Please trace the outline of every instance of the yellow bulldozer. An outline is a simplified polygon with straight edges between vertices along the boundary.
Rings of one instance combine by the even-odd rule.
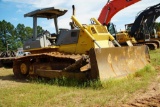
[[[94,18],[91,18],[91,24],[81,24],[75,16],[75,10],[73,5],[73,14],[70,19],[72,20],[69,24],[71,25],[71,29],[64,29],[58,28],[58,22],[57,18],[65,14],[67,10],[60,9],[52,7],[41,9],[28,13],[23,16],[28,17],[33,17],[33,37],[25,42],[23,47],[24,51],[30,52],[30,55],[17,58],[13,61],[13,72],[16,78],[24,78],[28,76],[37,76],[51,78],[60,78],[64,77],[73,79],[84,80],[88,80],[99,79],[102,81],[106,80],[110,78],[116,78],[125,76],[134,72],[142,68],[148,64],[149,58],[149,52],[147,46],[143,46],[121,47],[114,47],[113,43],[117,43],[112,35],[108,32],[107,27],[102,25],[99,21]],[[49,31],[45,31],[41,34],[37,34],[37,18],[43,18],[54,19],[55,25],[56,33],[50,33]]]

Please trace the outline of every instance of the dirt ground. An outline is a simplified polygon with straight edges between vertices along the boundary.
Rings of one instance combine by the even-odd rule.
[[[160,71],[156,78],[152,81],[151,82],[147,89],[147,90],[143,91],[145,90],[140,90],[133,94],[132,99],[128,99],[130,100],[128,102],[124,104],[120,104],[119,107],[160,107]],[[15,86],[25,84],[23,83],[27,82],[26,80],[20,81],[15,81],[15,79],[12,72],[12,69],[10,69],[0,68],[0,88],[9,87],[13,87]],[[160,67],[157,67],[157,70],[160,70]],[[4,72],[8,71],[7,72],[7,73]]]
[[[143,91],[145,90],[140,90],[133,94],[132,99],[131,99],[127,102],[129,103],[123,104],[119,107],[160,107],[160,72],[159,72],[156,78],[152,81],[151,81],[149,86],[148,86],[147,90]],[[156,67],[156,70],[159,71],[160,71],[160,67]]]
[[[23,80],[19,81],[18,80],[16,81],[13,75],[12,69],[6,69],[2,67],[0,69],[0,88],[13,87],[23,84],[24,82],[21,81]]]

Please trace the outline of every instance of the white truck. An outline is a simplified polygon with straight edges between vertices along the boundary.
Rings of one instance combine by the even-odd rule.
[[[23,48],[18,48],[18,50],[16,54],[16,57],[26,56],[32,53],[28,52],[24,52],[23,49]]]

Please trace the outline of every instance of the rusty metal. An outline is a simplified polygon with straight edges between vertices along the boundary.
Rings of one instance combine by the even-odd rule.
[[[24,63],[23,63],[20,65],[20,69],[22,74],[26,74],[27,73],[27,69],[28,69],[26,64]]]
[[[24,76],[19,67],[23,62],[23,61],[28,62],[27,65],[29,65],[29,74],[36,75],[44,77],[53,78],[60,78],[64,77],[69,78],[74,78],[79,80],[92,79],[100,79],[101,81],[106,80],[110,78],[116,78],[125,76],[129,74],[134,73],[148,64],[150,58],[149,57],[149,53],[148,48],[146,45],[141,45],[143,46],[122,47],[103,48],[91,49],[89,52],[89,56],[87,55],[63,54],[65,53],[56,52],[36,54],[32,54],[29,56],[18,58],[17,59],[14,63],[14,74],[18,76],[23,77]],[[44,61],[40,59],[45,59]],[[87,66],[92,66],[90,67]]]
[[[50,52],[50,53],[32,54],[28,56],[18,58],[14,61],[13,68],[14,75],[18,78],[22,78],[26,76],[27,73],[29,74],[30,76],[35,75],[33,76],[38,76],[52,78],[61,78],[63,77],[75,79],[82,80],[86,79],[87,76],[85,71],[81,72],[81,69],[79,69],[87,64],[88,64],[88,55],[82,55],[68,54],[57,52]],[[28,62],[26,66],[21,66],[24,65],[23,62]],[[29,72],[28,70],[29,67]],[[24,72],[28,71],[25,73]],[[30,66],[27,66],[28,65]]]
[[[36,75],[37,74],[42,77],[53,78],[63,78],[63,77],[72,79],[81,80],[86,80],[87,78],[86,74],[87,75],[85,72],[63,72],[59,70],[51,70],[37,69],[36,71]]]
[[[80,68],[87,64],[88,64],[86,60],[89,58],[85,56],[82,56],[82,58],[76,61],[72,64],[69,62],[67,61],[66,63],[65,61],[58,63],[61,59],[61,57],[56,63],[50,62],[52,63],[44,63],[46,64],[38,63],[40,64],[36,63],[33,65],[35,65],[34,69],[35,67],[35,72],[38,76],[50,78],[60,78],[64,77],[69,78],[80,80],[86,80],[87,78],[86,72],[81,72]],[[56,65],[59,66],[57,70],[57,68],[52,68]],[[70,55],[70,57],[73,57],[73,55]],[[75,59],[75,54],[74,57]]]
[[[90,56],[89,54],[91,66],[91,71],[90,73],[91,79],[100,79],[101,81],[106,80],[110,78],[115,78],[122,77],[135,72],[140,69],[141,69],[147,65],[149,60],[149,56],[148,47],[144,45],[142,46],[122,47],[110,48],[92,49],[90,51]]]

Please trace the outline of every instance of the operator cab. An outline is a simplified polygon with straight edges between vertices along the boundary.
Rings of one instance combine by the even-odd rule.
[[[54,8],[55,7],[49,7],[51,8],[46,8],[40,9],[30,12],[26,14],[24,14],[24,17],[33,17],[33,37],[25,42],[23,48],[25,50],[27,50],[36,48],[40,48],[47,47],[51,45],[55,45],[68,44],[77,42],[78,40],[79,29],[74,29],[70,30],[66,29],[59,29],[58,26],[58,20],[57,22],[58,17],[59,17],[63,15],[67,12],[67,10]],[[37,34],[37,18],[42,18],[53,19],[54,21],[56,33],[51,34],[50,32],[46,30],[42,34],[38,35]]]
[[[133,23],[129,24],[127,24],[125,25],[125,29],[129,34],[131,31],[131,30]]]
[[[38,48],[43,48],[48,47],[52,45],[56,46],[69,44],[73,44],[78,42],[78,38],[80,30],[78,29],[59,29],[58,26],[58,20],[57,22],[58,17],[62,16],[63,15],[67,12],[67,10],[59,9],[53,8],[55,7],[51,7],[49,8],[45,8],[36,10],[32,12],[25,14],[24,17],[33,17],[33,38],[30,39],[25,42],[23,47],[25,51],[26,50]],[[55,29],[56,29],[56,33],[51,34],[48,30],[45,31],[41,34],[37,36],[37,18],[41,18],[54,19]]]

